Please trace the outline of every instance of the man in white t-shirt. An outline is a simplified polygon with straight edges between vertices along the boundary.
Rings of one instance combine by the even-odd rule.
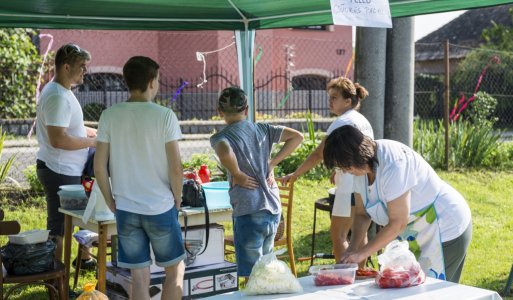
[[[55,257],[61,259],[62,255],[62,239],[64,232],[64,216],[58,210],[60,203],[58,193],[60,185],[81,184],[81,178],[88,154],[88,147],[95,147],[96,130],[84,126],[82,109],[71,89],[72,85],[82,84],[84,75],[87,70],[86,65],[91,58],[89,52],[74,44],[67,44],[59,48],[55,57],[55,77],[43,89],[37,105],[36,122],[36,130],[39,147],[37,154],[37,175],[45,190],[47,206],[47,227],[50,231],[50,236],[56,243]],[[94,261],[88,256],[84,256],[88,263],[82,265],[94,267]]]
[[[137,56],[129,59],[123,69],[124,78],[130,92],[130,97],[126,102],[117,104],[104,111],[100,117],[94,166],[96,180],[109,207],[115,213],[118,233],[118,266],[130,269],[132,278],[131,299],[149,299],[150,267],[152,260],[150,254],[150,243],[154,254],[156,265],[165,268],[166,276],[163,286],[162,299],[181,299],[183,283],[185,253],[178,216],[181,200],[183,172],[178,143],[182,137],[177,118],[172,110],[152,102],[158,92],[159,84],[159,65],[149,57]]]

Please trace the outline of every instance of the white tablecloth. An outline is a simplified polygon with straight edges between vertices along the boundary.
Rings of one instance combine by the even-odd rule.
[[[443,299],[452,300],[475,299],[486,300],[497,300],[502,298],[496,292],[492,291],[430,278],[429,277],[423,285],[407,288],[387,289],[379,289],[373,280],[357,281],[353,285],[318,287],[314,285],[312,276],[298,278],[304,290],[302,294],[290,294],[259,296],[245,296],[240,292],[233,292],[210,297],[208,299],[228,300],[233,299],[278,299],[303,300],[307,299],[324,300],[356,299],[367,300],[385,300],[390,299],[413,300],[439,300]]]

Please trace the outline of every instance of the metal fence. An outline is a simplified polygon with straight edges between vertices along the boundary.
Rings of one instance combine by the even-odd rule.
[[[497,105],[490,116],[495,122],[496,128],[513,129],[513,52],[495,51],[486,49],[474,48],[451,44],[449,48],[450,68],[449,82],[450,92],[450,113],[456,106],[458,111],[462,104],[468,103],[463,113],[478,103],[471,97],[478,92],[484,92],[496,99]],[[444,44],[438,43],[436,44],[425,44],[417,45],[417,51],[421,48],[425,55],[431,55],[434,59],[416,63],[414,115],[421,119],[439,119],[443,117],[443,101],[445,93],[444,55],[443,57]]]
[[[158,58],[161,68],[160,91],[155,101],[173,109],[180,120],[216,120],[216,99],[223,88],[232,85],[239,85],[238,71],[233,34],[229,32],[203,32],[185,33],[177,32],[54,30],[45,30],[41,33],[51,33],[54,38],[54,50],[63,43],[75,42],[91,51],[93,58],[84,85],[75,87],[74,91],[84,110],[84,118],[88,121],[97,121],[102,111],[109,106],[127,100],[128,94],[121,73],[122,64],[132,55],[145,55]],[[307,110],[313,112],[315,117],[330,117],[325,87],[329,79],[342,75],[352,78],[352,48],[350,40],[341,38],[336,31],[331,37],[320,39],[313,35],[287,35],[285,30],[278,33],[256,32],[254,93],[257,119],[276,119],[302,117]],[[467,98],[471,97],[480,81],[478,90],[486,92],[495,98],[498,103],[493,117],[497,118],[497,126],[503,128],[513,128],[513,71],[512,53],[500,53],[451,45],[451,108],[463,95]],[[440,119],[443,115],[444,80],[443,69],[443,44],[416,45],[417,51],[423,46],[429,48],[426,55],[432,55],[434,59],[416,63],[414,114],[419,119]],[[6,147],[1,164],[12,155],[18,155],[9,175],[25,186],[27,182],[23,172],[27,166],[34,164],[37,143],[33,142],[8,142],[22,146],[16,148]],[[181,151],[187,161],[194,153],[212,153],[206,136],[181,142]],[[41,40],[38,46],[43,53],[49,41]],[[500,64],[491,60],[493,56],[500,57]],[[462,57],[475,53],[466,62]]]

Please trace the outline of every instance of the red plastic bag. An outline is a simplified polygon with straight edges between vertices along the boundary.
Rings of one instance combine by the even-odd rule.
[[[378,256],[378,261],[380,265],[380,270],[375,280],[376,284],[381,288],[400,288],[419,285],[425,282],[425,274],[416,260],[414,255],[408,248],[408,242],[395,240],[386,246],[384,253]]]

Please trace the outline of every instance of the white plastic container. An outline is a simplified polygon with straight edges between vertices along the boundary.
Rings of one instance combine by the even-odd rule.
[[[70,192],[79,192],[83,191],[85,192],[84,186],[83,186],[80,184],[75,184],[71,185],[63,185],[59,186],[59,189],[63,191]]]
[[[8,235],[9,242],[15,244],[35,244],[45,242],[49,239],[48,238],[50,230],[30,230],[14,235]]]
[[[231,208],[229,193],[228,194],[229,188],[229,181],[221,181],[219,182],[211,182],[202,184],[205,194],[207,205],[209,209],[218,208]]]

